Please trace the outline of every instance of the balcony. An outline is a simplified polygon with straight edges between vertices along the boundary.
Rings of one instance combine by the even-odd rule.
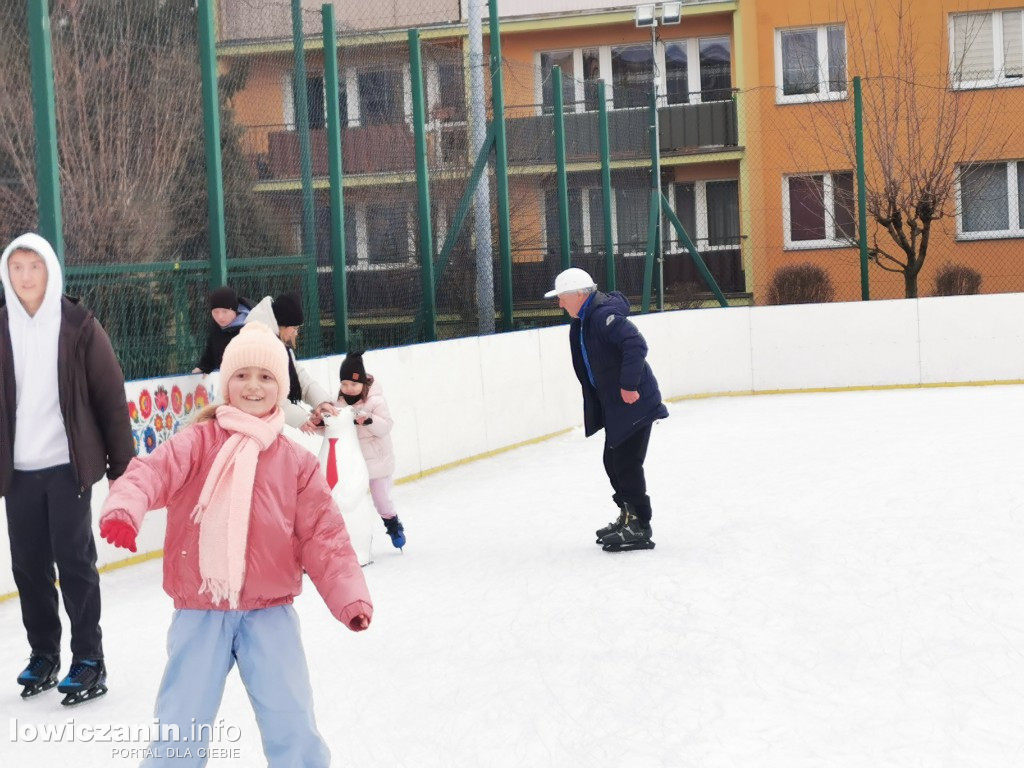
[[[659,109],[660,148],[663,157],[738,146],[736,101],[728,100],[694,104],[671,105]],[[411,125],[403,122],[344,128],[342,132],[343,166],[345,174],[412,173],[415,169],[414,143]],[[246,140],[249,154],[261,180],[295,179],[301,175],[298,132],[279,126],[252,126]],[[508,159],[511,165],[553,165],[555,161],[552,115],[507,118]],[[609,111],[609,132],[610,152],[613,159],[643,159],[649,156],[648,113],[646,109],[624,109]],[[431,121],[427,137],[431,169],[468,167],[466,129],[464,120],[450,122]],[[595,162],[599,160],[598,117],[596,111],[566,114],[566,148],[568,162]],[[313,174],[320,177],[328,175],[326,131],[320,128],[310,130]]]
[[[364,174],[408,171],[414,168],[414,142],[410,127],[404,123],[345,128],[342,132],[342,160],[345,173]],[[292,130],[277,130],[268,133],[265,171],[260,174],[262,178],[277,179],[297,178],[302,174],[298,131]],[[328,173],[328,155],[326,129],[315,129],[310,131],[313,175],[325,177]]]
[[[738,143],[736,100],[703,103],[671,105],[659,108],[659,142],[662,155],[682,154],[721,147],[735,147]],[[511,164],[553,164],[555,160],[553,116],[548,115],[507,120],[508,155]],[[625,109],[608,111],[610,156],[614,159],[646,157],[649,153],[648,109]],[[569,162],[599,160],[600,144],[598,128],[598,115],[595,111],[565,114],[566,154]]]

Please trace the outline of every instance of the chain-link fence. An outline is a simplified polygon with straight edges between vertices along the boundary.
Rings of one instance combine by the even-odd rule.
[[[251,300],[293,289],[302,292],[307,316],[300,353],[318,355],[338,348],[340,320],[346,321],[348,348],[372,348],[421,341],[433,321],[438,339],[464,336],[503,326],[508,301],[516,329],[558,323],[565,317],[543,294],[566,261],[591,271],[603,289],[613,285],[640,307],[649,289],[668,309],[714,304],[713,296],[685,244],[690,239],[730,304],[807,300],[796,286],[827,282],[812,298],[856,301],[863,290],[857,204],[856,125],[852,84],[843,79],[733,91],[729,38],[703,38],[690,49],[668,40],[629,43],[538,52],[521,36],[511,42],[502,63],[507,169],[509,254],[503,253],[498,184],[493,163],[481,178],[489,220],[476,222],[473,185],[478,144],[492,127],[493,82],[486,50],[474,54],[454,0],[337,7],[337,83],[326,63],[320,2],[301,0],[299,18],[304,56],[296,58],[291,0],[222,0],[217,6],[220,119],[228,283]],[[191,370],[206,338],[211,265],[197,9],[191,0],[55,0],[51,14],[68,290],[80,294],[107,327],[130,377]],[[997,89],[951,89],[946,82],[875,77],[862,82],[870,297],[1020,290],[1024,285],[1014,240],[1024,233],[1022,148],[1011,144],[1017,116]],[[35,143],[25,9],[9,3],[0,8],[0,28],[8,42],[0,53],[0,232],[5,240],[36,225]],[[333,243],[328,112],[336,96],[339,108],[345,243]],[[419,25],[427,189],[418,184],[414,95],[417,75],[407,29]],[[425,313],[421,208],[429,198],[436,314]],[[667,205],[657,263],[649,254],[651,189],[655,180]],[[556,66],[560,75],[564,134],[564,206],[556,138]],[[658,178],[653,177],[650,98],[658,75]],[[335,264],[344,245],[346,305],[338,307]],[[602,139],[599,87],[606,91],[607,140]]]

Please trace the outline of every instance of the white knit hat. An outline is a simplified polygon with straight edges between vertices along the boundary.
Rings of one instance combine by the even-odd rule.
[[[278,385],[278,405],[282,405],[286,402],[290,387],[288,354],[284,342],[260,322],[248,322],[241,329],[239,333],[225,348],[221,364],[221,388],[226,395],[227,383],[238,369],[252,366],[262,368],[271,372]]]

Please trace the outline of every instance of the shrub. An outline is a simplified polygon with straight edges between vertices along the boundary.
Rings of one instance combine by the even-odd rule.
[[[781,267],[773,273],[768,291],[767,305],[815,303],[826,303],[834,300],[835,291],[828,273],[820,267],[809,263]]]
[[[971,268],[957,263],[946,263],[938,271],[935,278],[934,296],[943,296],[975,295],[979,293],[982,280],[981,273]]]

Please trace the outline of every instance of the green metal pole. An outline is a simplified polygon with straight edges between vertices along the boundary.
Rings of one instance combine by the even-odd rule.
[[[330,190],[332,281],[335,326],[334,335],[334,351],[339,354],[348,351],[348,325],[346,255],[341,127],[342,121],[340,111],[338,55],[334,9],[332,4],[324,3],[322,8],[324,51],[324,68],[327,114],[327,138]]]
[[[647,241],[644,287],[644,296],[642,302],[643,311],[647,311],[651,289],[651,278],[654,263],[658,263],[658,311],[664,311],[663,270],[661,214],[659,202],[661,198],[660,165],[660,153],[658,127],[657,95],[655,86],[652,82],[649,104],[649,129],[651,160],[651,177],[652,201],[649,213],[648,243]]]
[[[853,78],[854,98],[855,126],[858,196],[858,221],[862,300],[866,301],[870,299],[868,267],[868,246],[866,188],[866,177],[864,153],[863,108],[861,82],[861,77],[857,76]]]
[[[645,253],[643,283],[641,301],[641,312],[645,314],[649,312],[655,249],[655,243],[657,239],[658,219],[658,190],[651,188],[649,198],[649,217]]]
[[[418,29],[409,29],[408,34],[410,54],[414,139],[415,146],[420,228],[419,247],[423,296],[425,341],[436,341],[436,312],[433,270],[433,256],[434,252],[431,219],[431,211],[426,139],[426,122],[420,38]]]
[[[552,73],[554,134],[558,203],[558,219],[559,225],[561,270],[571,267],[569,210],[565,139],[563,77],[560,66],[554,66]]]
[[[611,171],[610,166],[610,150],[607,103],[605,82],[602,78],[597,85],[598,101],[599,131],[601,163],[602,204],[605,253],[606,283],[606,291],[612,291],[616,289],[616,274],[613,235]]]
[[[211,289],[227,284],[227,261],[223,174],[221,147],[221,130],[216,55],[216,44],[213,0],[199,0],[199,31],[202,98],[208,203],[208,215],[209,259],[210,265],[209,282]]]
[[[49,11],[49,1],[35,0],[28,3],[28,21],[30,41],[30,59],[36,150],[36,166],[38,193],[37,200],[40,232],[53,247],[61,266],[64,262],[64,246],[57,132],[51,34]]]
[[[307,93],[307,74],[305,58],[301,0],[292,0],[291,11],[294,63],[294,99],[300,154],[301,178],[303,213],[303,251],[307,258],[306,274],[303,279],[305,294],[304,303],[315,322],[307,323],[309,343],[316,355],[321,351],[321,323],[317,285],[314,194],[312,178],[312,162]]]
[[[511,250],[507,151],[505,121],[499,13],[496,0],[488,0],[489,20],[489,43],[493,120],[495,124],[495,172],[498,222],[499,250],[501,261],[503,329],[509,331],[514,329],[511,263]]]

